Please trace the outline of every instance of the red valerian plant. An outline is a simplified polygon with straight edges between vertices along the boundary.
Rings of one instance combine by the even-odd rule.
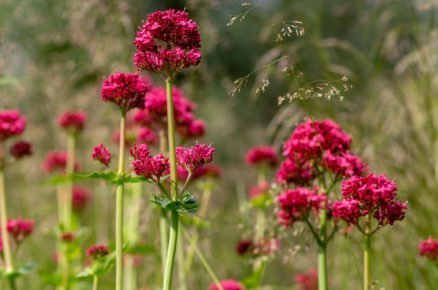
[[[220,281],[220,284],[223,290],[245,290],[244,286],[236,280],[228,279],[229,280],[224,280]],[[211,284],[209,289],[212,290],[220,290],[220,288],[215,284]]]
[[[48,173],[52,173],[65,174],[67,163],[68,156],[66,152],[58,151],[50,151],[52,152],[48,152],[42,166],[43,170],[47,172]],[[81,168],[80,167],[79,163],[75,162],[74,166],[74,170],[77,171]]]
[[[187,171],[190,176],[194,171],[198,169],[202,166],[212,161],[215,149],[209,145],[203,144],[197,144],[192,147],[176,147],[176,153],[177,163]]]
[[[438,239],[436,239],[431,237],[427,239],[420,242],[418,252],[420,256],[426,257],[432,261],[437,261],[438,259]]]
[[[93,259],[99,259],[109,254],[110,252],[106,245],[94,245],[89,248],[88,248],[86,252],[87,256],[92,258]]]
[[[32,220],[28,220],[20,218],[16,218],[18,219],[9,219],[7,225],[7,230],[9,234],[13,237],[13,239],[17,245],[22,243],[27,237],[31,235],[34,229],[34,221]]]
[[[308,271],[307,272],[297,273],[294,278],[296,284],[299,285],[301,290],[317,290],[318,288],[318,273],[316,269],[312,269]]]
[[[73,188],[72,201],[72,207],[74,211],[79,212],[83,211],[87,206],[89,204],[93,197],[90,191],[86,188],[79,186],[74,186]]]
[[[85,124],[87,117],[85,112],[79,111],[68,111],[61,114],[58,118],[58,125],[69,133],[72,134],[78,134],[82,132],[84,130]]]
[[[246,155],[245,159],[248,165],[259,166],[263,166],[274,167],[277,165],[278,161],[278,157],[276,149],[272,147],[268,146],[258,146],[260,147],[255,147],[250,149]]]
[[[9,151],[12,157],[13,157],[18,160],[19,159],[29,156],[30,156],[34,153],[33,152],[32,144],[28,142],[24,141],[17,141],[11,146]]]
[[[110,162],[111,162],[111,152],[102,144],[98,146],[96,146],[94,147],[92,155],[92,158],[97,161],[104,165],[106,167],[108,167]]]
[[[14,110],[8,110],[4,111],[0,111],[0,142],[3,142],[9,138],[21,135],[24,131],[26,127],[26,119],[20,115],[18,111]]]
[[[132,162],[133,170],[137,175],[142,176],[148,179],[155,181],[156,183],[160,183],[161,179],[169,173],[169,159],[162,154],[150,155],[148,147],[144,144],[136,145],[129,151],[134,159]]]

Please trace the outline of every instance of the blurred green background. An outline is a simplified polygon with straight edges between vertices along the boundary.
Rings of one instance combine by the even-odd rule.
[[[56,116],[66,109],[83,109],[89,113],[87,128],[79,144],[79,158],[85,169],[95,169],[89,157],[94,144],[110,143],[111,133],[116,127],[118,116],[115,109],[101,103],[99,93],[102,77],[116,71],[135,71],[132,61],[134,32],[149,12],[167,8],[187,9],[200,26],[203,40],[203,59],[200,67],[185,72],[177,81],[184,89],[187,96],[198,103],[198,115],[208,123],[208,134],[202,141],[212,143],[217,149],[216,161],[224,168],[224,176],[215,192],[208,219],[212,226],[202,234],[202,247],[220,278],[242,278],[250,272],[249,263],[234,254],[235,241],[249,232],[252,222],[239,211],[239,196],[245,196],[245,188],[255,179],[255,172],[244,164],[243,155],[253,145],[272,144],[280,149],[283,140],[291,134],[294,126],[306,116],[317,119],[332,118],[353,136],[354,151],[362,155],[374,171],[386,174],[398,182],[400,199],[408,200],[409,209],[405,221],[380,231],[376,239],[375,268],[376,289],[411,290],[438,290],[438,269],[417,255],[418,242],[430,236],[438,236],[437,216],[438,196],[438,3],[432,0],[324,0],[263,0],[242,6],[242,1],[226,0],[153,1],[75,0],[0,0],[0,109],[18,108],[29,119],[25,138],[34,144],[36,155],[8,172],[7,180],[10,215],[34,218],[37,222],[37,231],[20,255],[23,260],[37,260],[39,270],[25,278],[24,289],[50,289],[37,274],[53,269],[52,255],[55,243],[51,232],[56,220],[55,192],[40,167],[46,151],[64,148],[64,135],[56,126]],[[305,234],[284,233],[281,251],[268,268],[264,289],[294,289],[293,274],[317,266],[313,241]],[[359,236],[353,236],[351,241],[339,234],[330,248],[329,264],[332,289],[361,289]],[[113,190],[90,184],[96,190],[93,207],[81,217],[92,233],[88,241],[112,241],[111,228],[107,221],[112,216]],[[142,240],[155,244],[158,238],[147,195],[145,193],[141,225]],[[153,288],[160,267],[153,258],[146,258],[142,264],[139,286]],[[197,262],[190,278],[191,289],[207,289],[209,278]],[[304,89],[314,90],[318,84],[323,86],[323,96],[306,98]],[[306,32],[302,35],[282,33],[292,22]],[[231,96],[235,80],[247,76],[240,92]],[[297,91],[299,98],[278,103],[278,96],[290,96]],[[332,89],[341,89],[343,101],[336,95],[326,99]],[[350,88],[344,92],[340,78],[348,76]],[[111,274],[107,278],[101,289],[111,289]]]

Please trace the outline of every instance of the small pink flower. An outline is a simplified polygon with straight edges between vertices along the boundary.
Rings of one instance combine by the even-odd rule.
[[[7,223],[7,230],[9,234],[11,234],[14,240],[17,244],[21,243],[24,239],[31,235],[34,229],[34,221],[32,220],[27,220],[20,218],[16,218],[18,219],[9,219]]]
[[[42,167],[47,173],[60,173],[64,175],[67,164],[67,152],[53,151],[48,153],[47,154],[45,160]],[[75,161],[74,168],[75,171],[79,170],[79,164]]]
[[[135,44],[137,48],[134,58],[135,63],[139,70],[145,70],[156,73],[160,73],[166,71],[169,75],[188,67],[197,65],[200,61],[201,55],[199,50],[200,46],[200,37],[198,25],[194,21],[190,19],[187,12],[170,9],[165,11],[159,11],[149,14],[145,22],[137,33]]]
[[[186,126],[181,126],[178,128],[178,132],[184,140],[185,139],[198,138],[203,136],[205,135],[206,127],[205,122],[201,120],[195,119]]]
[[[104,257],[110,253],[109,249],[104,245],[94,245],[89,248],[88,248],[86,252],[87,256],[88,256],[95,260],[99,259]]]
[[[150,86],[140,75],[132,73],[116,73],[111,75],[106,79],[104,80],[101,91],[101,97],[103,101],[115,103],[123,112],[127,112],[132,109],[137,108],[144,108],[145,95],[150,90]]]
[[[32,146],[29,142],[23,141],[17,141],[11,146],[10,150],[10,154],[16,159],[20,159],[27,156],[31,156],[33,153]]]
[[[20,115],[18,111],[14,110],[8,110],[4,111],[0,111],[0,143],[12,137],[21,135],[24,131],[26,126],[26,119]]]
[[[160,179],[169,173],[170,164],[168,158],[162,154],[158,154],[153,156],[150,155],[147,145],[142,144],[140,145],[136,145],[132,148],[131,148],[130,152],[134,159],[132,162],[133,171],[138,175],[151,179],[156,182],[160,182]]]
[[[357,175],[359,176],[364,174],[367,170],[367,165],[357,156],[347,152],[336,155],[329,151],[326,151],[322,159],[322,166],[327,169],[336,174],[342,177],[349,177]]]
[[[278,157],[275,148],[268,146],[258,146],[260,147],[255,147],[250,149],[247,153],[245,159],[247,164],[252,165],[258,166],[259,165],[265,165],[270,167],[274,167],[277,165],[278,161]]]
[[[87,117],[85,112],[81,111],[68,111],[61,114],[58,118],[58,123],[60,127],[64,129],[68,132],[73,134],[77,134],[82,132],[85,126],[86,119]]]
[[[337,201],[332,204],[330,208],[332,216],[336,219],[340,219],[346,221],[347,223],[356,224],[361,216],[366,215],[366,211],[365,214],[361,211],[360,202],[356,200],[340,200],[342,201]]]
[[[72,208],[77,212],[79,212],[85,209],[92,199],[92,195],[90,191],[87,189],[83,187],[78,186],[74,186],[73,188],[72,195]]]
[[[292,183],[298,185],[306,185],[311,181],[317,176],[317,172],[311,165],[307,164],[301,164],[297,161],[289,159],[281,163],[280,168],[277,173],[276,180],[277,183],[281,184],[285,183],[288,184]]]
[[[224,280],[220,281],[220,285],[222,286],[223,290],[245,290],[244,286],[236,280],[228,279],[229,280]],[[212,283],[210,286],[210,290],[219,290],[219,289],[216,284]]]
[[[197,144],[192,147],[176,147],[176,156],[178,164],[184,168],[190,173],[193,173],[197,169],[213,160],[213,156],[215,149],[209,145],[203,144]]]
[[[97,161],[101,163],[105,166],[108,167],[111,160],[111,154],[109,150],[102,144],[93,148],[92,158]]]
[[[299,285],[301,290],[317,290],[318,288],[318,274],[316,270],[312,269],[306,272],[295,274],[295,283]]]
[[[419,255],[422,256],[426,257],[432,261],[436,261],[438,258],[438,239],[437,239],[430,237],[428,239],[420,242],[419,247]]]

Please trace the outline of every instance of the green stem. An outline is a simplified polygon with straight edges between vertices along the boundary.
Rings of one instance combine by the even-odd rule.
[[[126,281],[125,282],[125,290],[135,290],[137,289],[136,276],[137,278],[134,257],[135,256],[128,255],[125,260],[126,261],[125,276]]]
[[[187,278],[186,273],[184,267],[184,253],[183,244],[184,244],[182,239],[179,239],[177,243],[177,256],[178,276],[178,280],[179,290],[186,290],[188,289],[187,284]],[[180,228],[181,226],[181,220],[179,226]]]
[[[116,229],[115,233],[116,249],[116,290],[123,290],[123,204],[124,188],[124,184],[118,184],[116,192]],[[125,152],[125,128],[126,114],[122,113],[120,125],[120,135],[119,154],[118,175],[121,176],[124,174]]]
[[[73,184],[70,179],[66,186],[64,198],[63,213],[63,221],[64,231],[69,231],[71,228],[71,224],[72,202],[72,198]],[[69,133],[67,140],[67,154],[66,175],[70,176],[74,173],[75,155],[75,135]]]
[[[174,108],[172,92],[172,86],[171,79],[167,77],[166,82],[167,108],[168,134],[170,169],[171,196],[174,201],[178,198],[177,169],[176,158],[175,135],[175,131]],[[172,286],[172,279],[175,259],[177,246],[178,235],[179,217],[177,212],[172,211],[170,234],[169,235],[168,252],[167,252],[163,286],[163,290],[171,290]]]
[[[191,246],[200,260],[206,270],[213,282],[218,288],[220,290],[224,290],[219,280],[215,274],[211,267],[202,253],[199,248],[195,241],[193,241],[188,234],[183,228],[182,231],[184,235],[184,236],[189,242]]]
[[[93,277],[93,288],[91,289],[96,290],[98,289],[98,277],[99,276],[95,275]]]
[[[371,236],[372,238],[371,229],[371,216],[370,213],[367,217],[366,225],[365,226],[364,247],[364,263],[363,286],[364,290],[369,290],[371,285],[371,250],[372,252],[371,243]]]
[[[324,209],[320,213],[320,219],[319,238],[321,242],[318,245],[318,290],[328,290],[328,286],[327,265],[327,254],[326,249],[327,251],[326,236],[326,229],[327,213]]]
[[[167,218],[167,213],[165,209],[160,208],[160,217],[159,221],[160,235],[161,257],[162,267],[162,272],[164,276],[165,268],[165,264],[167,252],[168,235],[167,230],[168,225]],[[165,131],[160,129],[159,134],[159,144],[160,152],[164,153],[167,152],[166,139]],[[165,193],[166,195],[166,191],[164,188],[162,184],[158,184],[164,195]]]
[[[1,235],[3,246],[3,254],[5,265],[5,269],[6,273],[13,271],[13,263],[10,244],[9,239],[9,235],[7,231],[7,215],[6,196],[5,192],[4,173],[4,169],[0,163],[0,221]],[[0,147],[3,145],[0,143]],[[1,152],[2,148],[0,148]]]

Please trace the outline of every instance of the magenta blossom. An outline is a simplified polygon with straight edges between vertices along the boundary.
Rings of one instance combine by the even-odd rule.
[[[14,110],[8,110],[4,111],[0,111],[0,143],[12,137],[21,135],[24,131],[26,126],[26,119],[20,115],[18,111]]]
[[[17,141],[11,146],[10,150],[10,154],[16,159],[20,159],[27,156],[31,156],[33,153],[32,146],[33,145],[28,142],[24,141]]]
[[[48,153],[47,154],[45,160],[42,167],[47,173],[59,173],[64,174],[66,169],[67,163],[67,152],[53,151]],[[79,164],[75,161],[74,168],[75,171],[79,170]]]
[[[431,237],[428,239],[420,242],[419,247],[419,255],[422,256],[426,257],[431,260],[435,262],[438,258],[438,239],[436,239]]]
[[[165,71],[170,75],[185,68],[199,64],[201,58],[200,47],[200,36],[198,24],[190,19],[187,11],[179,11],[171,9],[164,11],[158,11],[150,14],[138,32],[135,40],[135,44],[137,48],[134,58],[135,63],[138,69],[158,73]]]
[[[190,122],[187,126],[181,126],[177,128],[179,133],[183,139],[199,138],[205,135],[206,127],[205,122],[201,120],[195,119],[194,120]]]
[[[95,260],[102,258],[109,254],[110,252],[107,246],[103,245],[94,245],[87,249],[86,253],[88,257],[90,257]]]
[[[299,285],[301,290],[317,290],[318,288],[318,274],[316,270],[314,269],[309,270],[309,271],[301,273],[297,273],[294,278],[297,285],[298,284]]]
[[[362,175],[367,172],[367,165],[357,156],[348,152],[337,155],[334,154],[330,151],[326,151],[322,159],[322,166],[327,169],[339,176],[344,177],[358,176]]]
[[[301,164],[297,161],[289,159],[281,163],[280,168],[277,173],[276,182],[280,184],[287,183],[285,184],[293,183],[299,185],[306,185],[317,176],[317,172],[314,167],[308,164]]]
[[[78,186],[74,186],[73,188],[72,195],[72,208],[77,212],[79,212],[85,209],[88,204],[89,204],[93,197],[90,191],[86,188]]]
[[[125,113],[134,108],[144,108],[145,95],[150,89],[150,84],[145,81],[140,75],[132,73],[116,73],[111,75],[106,79],[104,80],[101,91],[101,97],[104,102],[113,102]]]
[[[176,156],[178,164],[187,170],[187,172],[192,173],[199,168],[205,164],[209,163],[213,160],[213,156],[215,149],[209,145],[203,144],[197,144],[192,147],[176,147]]]
[[[106,167],[108,167],[112,157],[110,152],[103,144],[99,144],[101,145],[94,147],[92,155],[92,158],[97,161],[104,165]]]
[[[220,281],[220,284],[223,290],[245,290],[244,286],[236,280],[228,279],[229,280],[224,280]],[[210,290],[219,290],[218,286],[214,283],[210,285]]]
[[[61,114],[58,118],[58,123],[60,127],[64,129],[68,132],[73,134],[77,134],[82,132],[85,126],[86,119],[87,117],[85,112],[81,111],[68,111]]]
[[[139,145],[135,145],[130,151],[131,155],[134,159],[132,162],[133,171],[138,175],[151,179],[156,182],[160,182],[160,179],[167,175],[168,175],[170,166],[168,158],[161,154],[151,156],[148,148],[146,144]]]
[[[137,130],[137,142],[146,144],[151,145],[157,144],[159,142],[159,138],[157,134],[151,129],[146,127],[142,127]]]
[[[17,244],[19,244],[26,238],[31,235],[34,229],[34,221],[32,220],[27,220],[20,218],[16,218],[18,219],[9,219],[7,223],[7,230],[9,234],[11,234],[14,240]]]
[[[275,149],[275,148],[268,146],[258,146],[260,147],[255,147],[250,149],[247,153],[245,157],[246,163],[253,166],[264,165],[271,167],[275,167],[277,165],[278,161],[277,153]]]
[[[334,202],[332,206],[330,207],[332,216],[336,219],[341,219],[347,222],[347,223],[356,224],[361,216],[364,216],[364,212],[361,209],[360,202],[356,200],[340,200],[342,201],[338,201]]]

